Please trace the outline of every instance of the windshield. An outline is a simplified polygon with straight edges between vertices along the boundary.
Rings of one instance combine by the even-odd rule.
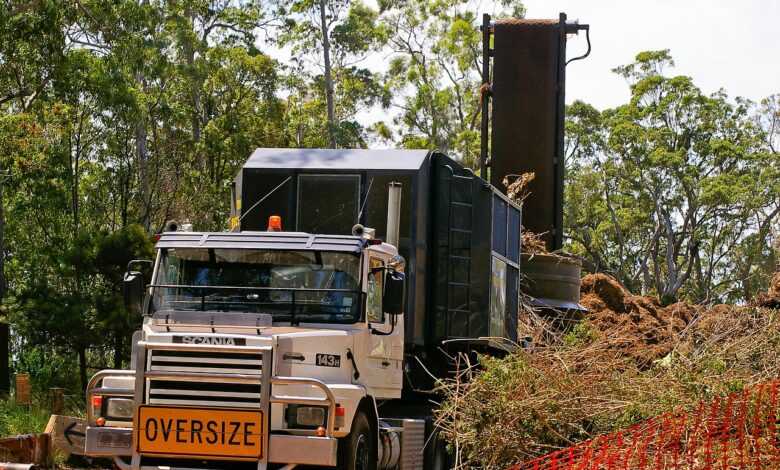
[[[161,256],[151,302],[151,312],[203,311],[269,313],[276,321],[353,323],[360,318],[359,257],[355,254],[334,252],[232,249],[170,248],[161,250]]]

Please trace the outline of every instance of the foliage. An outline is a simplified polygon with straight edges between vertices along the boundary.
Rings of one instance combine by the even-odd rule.
[[[394,104],[400,111],[393,121],[399,131],[398,142],[404,148],[435,148],[455,156],[472,168],[477,165],[479,158],[481,64],[481,35],[478,28],[478,2],[452,0],[431,2],[423,0],[403,1],[385,0],[380,2],[381,13],[392,31],[389,46],[393,54],[386,73],[386,85],[396,98]],[[519,2],[501,2],[512,10],[500,11],[498,17],[513,11],[517,15],[523,14],[524,10]]]
[[[507,468],[519,462],[590,439],[600,434],[618,430],[668,411],[693,410],[700,401],[709,401],[712,397],[738,391],[744,387],[775,378],[780,371],[776,359],[780,351],[780,318],[777,311],[754,308],[736,308],[723,305],[703,312],[689,327],[674,339],[674,353],[648,370],[640,370],[632,359],[615,352],[608,344],[619,339],[575,331],[561,341],[532,351],[521,351],[500,359],[480,356],[478,367],[462,359],[457,379],[441,383],[440,388],[446,398],[438,413],[438,421],[458,460],[459,468]]]
[[[311,75],[309,82],[295,82],[295,101],[307,107],[318,109],[320,117],[325,110],[326,122],[312,123],[320,139],[318,147],[364,147],[366,143],[366,127],[355,119],[355,110],[380,103],[385,104],[389,99],[378,75],[366,68],[358,66],[368,54],[381,48],[387,37],[387,27],[380,22],[376,11],[358,0],[296,0],[277,2],[279,16],[285,18],[278,41],[281,46],[289,46],[294,55],[292,67],[303,76]]]
[[[9,291],[0,293],[18,340],[14,343],[16,368],[28,369],[38,363],[38,375],[56,383],[60,379],[39,362],[25,362],[31,350],[43,351],[53,364],[76,357],[79,367],[77,390],[83,387],[90,368],[121,367],[128,359],[130,334],[140,319],[129,317],[118,295],[121,276],[129,259],[151,257],[151,236],[170,218],[189,218],[200,229],[222,229],[229,209],[228,184],[249,152],[257,146],[285,146],[285,107],[277,95],[279,65],[255,47],[256,31],[269,21],[259,3],[252,5],[227,1],[188,1],[182,2],[93,0],[82,2],[7,2],[0,14],[0,106],[0,169],[4,175],[0,185],[0,252]]]
[[[0,437],[43,432],[51,414],[48,410],[36,404],[31,407],[16,405],[13,399],[0,399]]]
[[[32,390],[43,393],[52,387],[58,387],[73,392],[80,390],[79,378],[72,372],[78,368],[77,360],[71,355],[60,354],[53,348],[48,348],[44,346],[33,348],[27,347],[22,343],[12,344],[12,350],[14,354],[13,369],[15,373],[25,373],[30,374]]]
[[[722,90],[707,97],[686,76],[667,76],[664,71],[674,64],[668,51],[641,52],[634,63],[614,69],[630,84],[631,98],[627,104],[600,112],[579,101],[569,107],[567,161],[569,165],[566,214],[570,250],[587,258],[593,269],[611,272],[632,290],[658,294],[664,303],[671,303],[682,297],[701,302],[734,301],[751,298],[762,286],[756,279],[767,278],[775,266],[771,237],[780,208],[780,155],[771,147],[771,131],[756,122],[753,112],[771,118],[772,111],[757,110],[754,104],[741,99],[730,101]]]

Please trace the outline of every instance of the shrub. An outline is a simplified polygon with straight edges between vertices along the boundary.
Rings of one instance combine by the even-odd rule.
[[[616,338],[585,326],[561,337],[558,342],[530,351],[520,351],[501,359],[482,357],[478,368],[462,359],[459,374],[453,379],[439,383],[445,399],[437,414],[437,422],[454,453],[459,466],[471,468],[504,468],[599,435],[626,427],[660,413],[677,409],[692,409],[697,403],[780,375],[780,318],[777,311],[758,308],[717,306],[708,310],[702,309],[683,331],[670,336],[669,353],[649,367],[614,347]]]

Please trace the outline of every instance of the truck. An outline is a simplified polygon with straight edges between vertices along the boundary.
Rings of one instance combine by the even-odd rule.
[[[532,201],[534,229],[547,235],[551,250],[560,246],[563,169],[563,78],[566,35],[588,27],[568,22],[562,13],[558,21],[504,20],[492,23],[486,14],[483,26],[483,82],[496,84],[483,95],[481,176],[436,150],[292,149],[259,148],[244,162],[232,184],[229,230],[221,232],[193,232],[188,224],[168,224],[156,242],[156,259],[131,261],[123,281],[127,310],[143,319],[141,329],[134,334],[129,370],[101,370],[89,380],[86,393],[85,455],[111,458],[119,469],[191,469],[333,467],[351,470],[449,469],[452,461],[434,423],[438,385],[456,372],[459,356],[485,354],[500,356],[518,349],[517,316],[520,301],[522,208],[498,188],[503,174],[515,168],[537,173],[532,191],[545,196]],[[493,100],[493,132],[488,132],[488,101]],[[533,109],[543,102],[552,109],[541,113]],[[496,151],[488,157],[488,134]],[[560,277],[554,272],[544,278],[554,282]],[[494,75],[490,71],[490,56],[496,60]]]
[[[520,207],[485,181],[442,153],[417,150],[341,150],[257,149],[234,180],[232,231],[205,233],[169,229],[158,237],[155,261],[132,261],[124,280],[129,309],[143,317],[142,329],[134,335],[131,367],[127,370],[102,370],[91,378],[87,392],[86,454],[112,457],[119,468],[292,468],[298,464],[355,469],[448,469],[448,456],[435,431],[431,401],[437,381],[452,372],[454,355],[482,351],[496,354],[511,350],[515,342],[520,242]],[[142,273],[143,263],[151,266],[148,283]]]

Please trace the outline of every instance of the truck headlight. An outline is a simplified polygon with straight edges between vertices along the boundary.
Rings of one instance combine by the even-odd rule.
[[[323,407],[295,405],[289,405],[286,410],[286,417],[288,428],[315,429],[320,426],[324,426],[326,421],[327,409]]]
[[[110,397],[106,397],[107,404],[106,405],[106,418],[110,420],[115,418],[124,419],[132,419],[134,411],[133,399],[128,398]]]

